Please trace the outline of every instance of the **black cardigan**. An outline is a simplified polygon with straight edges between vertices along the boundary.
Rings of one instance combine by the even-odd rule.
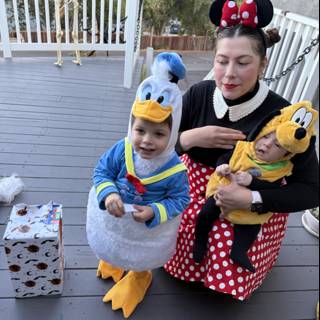
[[[180,133],[184,131],[210,125],[225,127],[240,130],[246,135],[265,117],[271,112],[290,105],[290,103],[275,93],[270,90],[267,97],[260,107],[244,118],[236,122],[230,122],[228,112],[223,119],[218,119],[215,114],[213,106],[213,95],[215,87],[214,81],[202,81],[189,89],[185,94],[183,98],[183,109],[180,129]],[[287,178],[287,185],[277,190],[265,190],[259,191],[262,197],[265,210],[273,212],[290,212],[303,210],[309,208],[317,207],[319,203],[319,185],[318,176],[319,166],[315,148],[315,141],[312,141],[308,149],[305,153],[297,155],[291,159],[294,165],[293,174]],[[180,154],[187,153],[194,161],[199,162],[212,167],[216,167],[217,159],[227,151],[223,149],[218,149],[192,148],[186,152],[182,149],[179,139],[175,150]]]

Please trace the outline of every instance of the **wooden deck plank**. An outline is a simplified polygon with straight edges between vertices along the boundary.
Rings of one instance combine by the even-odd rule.
[[[317,240],[313,236],[308,234],[304,229],[300,228],[288,228],[283,244],[285,245],[298,246],[296,245],[305,246],[317,246]],[[68,226],[64,226],[64,239],[65,245],[87,245],[85,226]],[[78,207],[75,205],[79,204],[79,208],[83,202],[87,203],[87,193],[83,193],[81,200],[76,200],[74,194],[64,196],[66,197],[60,196],[60,199],[67,199],[70,201],[59,201],[59,197],[49,196],[51,195],[40,197],[44,200],[40,203],[47,203],[52,200],[58,203],[69,203],[70,206],[74,203],[74,207]],[[26,197],[20,200],[21,203],[30,203],[39,204],[39,202],[34,199],[36,198],[28,198]],[[4,233],[4,226],[0,226],[0,234]],[[22,201],[30,199],[34,201]],[[4,240],[0,240],[0,244],[2,244]],[[65,211],[69,210],[66,207]],[[37,193],[40,195],[42,193]]]
[[[101,296],[112,286],[112,281],[103,281],[95,277],[96,259],[87,244],[85,228],[87,196],[91,185],[92,170],[100,155],[109,147],[126,134],[129,113],[140,77],[139,72],[135,73],[132,90],[122,88],[123,58],[105,59],[85,59],[82,67],[73,66],[70,58],[66,58],[64,66],[60,69],[52,65],[56,58],[20,58],[11,60],[0,59],[0,176],[16,172],[21,176],[26,186],[25,191],[15,198],[15,203],[45,203],[51,200],[64,204],[64,232],[66,267],[64,292],[62,297],[51,298],[43,297],[31,299],[17,300],[13,298],[2,241],[0,241],[0,305],[1,319],[17,320],[30,319],[38,320],[85,319],[123,319],[121,312],[113,312],[110,305],[101,303]],[[302,227],[300,213],[290,215],[288,228],[278,261],[261,288],[247,301],[242,303],[206,289],[201,286],[175,280],[161,269],[154,270],[154,280],[145,300],[130,319],[189,319],[206,318],[210,315],[217,319],[314,319],[315,304],[318,298],[319,242]],[[12,207],[3,204],[0,208],[0,234],[1,238]]]
[[[317,246],[286,246],[284,245],[281,249],[280,255],[276,264],[276,266],[281,267],[291,266],[292,267],[306,267],[311,266],[315,267],[319,265],[319,252]],[[67,269],[95,269],[97,266],[97,260],[91,250],[89,246],[84,245],[65,245],[64,249],[66,266]],[[4,251],[0,247],[0,270],[7,270],[8,268]],[[81,212],[79,209],[78,213],[80,216]]]
[[[314,291],[318,290],[319,271],[319,267],[292,267],[286,266],[284,267],[274,267],[273,269],[257,292],[275,292],[284,291],[288,292],[297,291],[303,291],[307,290]],[[113,284],[112,280],[103,281],[96,277],[96,268],[91,269],[66,269],[64,276],[65,281],[62,296],[68,297],[89,296],[103,296],[107,290],[111,288]],[[185,290],[185,284],[182,286],[180,281],[173,281],[172,277],[162,269],[153,270],[153,280],[149,295],[166,295],[168,294],[183,295]],[[14,296],[10,279],[10,274],[8,270],[0,270],[0,280],[2,285],[0,288],[0,297],[5,298],[13,298]],[[208,291],[202,286],[196,284],[190,287],[194,293],[200,293]],[[292,281],[292,277],[295,277],[296,281]],[[301,276],[303,273],[303,279]]]
[[[171,319],[178,320],[182,319],[187,320],[202,319],[207,318],[211,314],[214,319],[219,319],[217,315],[224,315],[220,319],[247,320],[269,320],[273,319],[308,320],[314,319],[315,315],[315,303],[318,299],[317,292],[311,291],[304,292],[274,293],[256,293],[248,302],[241,304],[236,301],[214,294],[212,292],[200,294],[186,293],[183,295],[152,295],[148,294],[145,299],[143,305],[140,305],[130,319],[134,320],[151,319],[156,320]],[[36,298],[24,300],[20,299],[18,300],[10,299],[0,300],[0,307],[4,319],[11,320],[17,319],[48,320],[72,319],[83,320],[93,319],[98,320],[112,319],[117,320],[124,320],[120,311],[112,312],[110,304],[105,304],[101,301],[101,297],[76,297],[68,298],[61,297],[59,298]]]

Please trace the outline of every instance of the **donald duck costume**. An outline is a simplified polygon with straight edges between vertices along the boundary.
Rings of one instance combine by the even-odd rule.
[[[181,162],[174,150],[178,135],[182,110],[182,96],[176,82],[185,77],[185,67],[179,55],[175,53],[161,53],[156,58],[152,69],[153,75],[142,82],[137,91],[136,99],[132,107],[127,137],[116,144],[102,156],[94,172],[94,186],[91,190],[89,195],[87,215],[87,236],[90,247],[100,260],[96,275],[105,279],[111,277],[117,282],[103,298],[104,302],[112,301],[113,310],[122,308],[124,317],[128,318],[142,300],[152,280],[152,274],[149,270],[160,267],[169,260],[175,251],[177,232],[180,222],[180,215],[189,203],[189,188],[186,168]],[[155,123],[162,123],[170,117],[172,121],[169,141],[164,151],[158,156],[150,160],[141,158],[135,151],[131,142],[132,117]],[[112,193],[119,193],[124,204],[134,204],[153,207],[154,218],[144,223],[138,223],[133,218],[131,212],[127,212],[122,218],[117,218],[106,212],[105,198]],[[122,278],[125,270],[130,270],[126,276]]]

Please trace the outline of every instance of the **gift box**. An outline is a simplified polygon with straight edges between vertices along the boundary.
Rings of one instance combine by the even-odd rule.
[[[62,206],[52,202],[46,205],[34,205],[18,204],[13,207],[3,239],[8,266],[16,298],[30,297],[42,295],[52,295],[61,294],[63,289],[63,278],[64,262],[63,251],[62,228]]]

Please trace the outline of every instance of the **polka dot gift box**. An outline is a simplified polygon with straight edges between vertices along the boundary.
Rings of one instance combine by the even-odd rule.
[[[18,204],[13,207],[4,236],[4,247],[11,279],[16,298],[32,297],[42,295],[52,295],[61,294],[63,289],[63,272],[64,264],[62,234],[62,205],[51,203],[44,205],[34,205]]]

